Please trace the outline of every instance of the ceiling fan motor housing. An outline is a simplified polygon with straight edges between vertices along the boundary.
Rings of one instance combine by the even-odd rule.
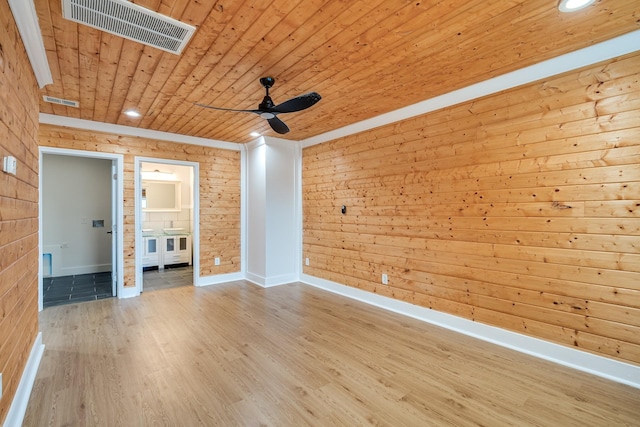
[[[275,78],[271,77],[261,77],[260,80],[261,85],[268,89],[272,87],[273,86],[275,82]]]
[[[263,99],[262,103],[258,105],[259,110],[263,111],[272,109],[275,106],[270,96],[266,95]]]

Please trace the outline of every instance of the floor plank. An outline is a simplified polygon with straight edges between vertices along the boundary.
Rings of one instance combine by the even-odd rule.
[[[640,421],[640,392],[636,389],[547,362],[301,284],[264,289],[243,281],[202,288],[186,286],[147,293],[138,298],[124,300],[112,299],[47,308],[41,314],[41,327],[46,347],[27,410],[24,426],[197,426],[202,426],[435,425],[547,426],[568,425],[592,426],[637,425]]]

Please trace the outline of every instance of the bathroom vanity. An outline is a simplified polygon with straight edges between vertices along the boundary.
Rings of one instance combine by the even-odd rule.
[[[192,252],[191,235],[187,234],[182,234],[168,235],[164,234],[162,235],[155,235],[143,237],[144,246],[142,262],[144,267],[158,267],[158,269],[164,269],[166,265],[185,264],[192,265]]]

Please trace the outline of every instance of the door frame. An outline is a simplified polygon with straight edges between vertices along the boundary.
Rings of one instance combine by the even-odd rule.
[[[39,311],[43,311],[43,190],[43,178],[42,174],[43,166],[43,154],[61,155],[75,157],[111,160],[116,169],[115,185],[111,184],[116,191],[112,193],[112,201],[111,205],[112,215],[116,220],[114,232],[115,236],[112,240],[112,253],[116,253],[116,259],[112,259],[112,272],[115,268],[116,292],[118,298],[124,297],[124,242],[123,236],[124,224],[124,190],[123,186],[124,158],[123,154],[114,154],[80,150],[47,147],[41,146],[39,150],[39,172],[38,176],[39,182],[38,218],[39,226],[38,234],[39,244],[38,251],[39,257],[38,266],[38,303]]]
[[[141,195],[142,191],[141,172],[141,163],[150,163],[163,164],[192,167],[193,175],[193,179],[191,193],[193,208],[192,212],[193,226],[192,238],[193,276],[193,285],[198,287],[198,280],[200,273],[200,255],[199,236],[200,232],[199,228],[200,218],[199,212],[200,208],[199,203],[199,163],[188,161],[136,156],[134,160],[135,216],[135,267],[136,293],[139,295],[143,290],[143,270],[142,259],[144,249],[142,231],[142,216]]]

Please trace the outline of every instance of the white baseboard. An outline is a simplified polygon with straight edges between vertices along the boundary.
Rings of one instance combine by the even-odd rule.
[[[262,287],[266,287],[266,278],[263,276],[248,272],[246,272],[245,277],[244,275],[243,279]]]
[[[298,277],[295,273],[285,275],[266,277],[247,272],[244,278],[246,280],[265,288],[278,286],[298,281]]]
[[[198,281],[194,285],[199,287],[204,286],[214,285],[233,281],[242,280],[246,277],[240,272],[234,272],[236,273],[231,273],[200,277],[196,280]]]
[[[521,334],[415,305],[305,274],[301,274],[300,281],[304,283],[372,305],[489,342],[527,354],[634,387],[640,389],[640,366],[629,364]]]
[[[70,267],[63,267],[57,270],[59,275],[62,276],[81,275],[88,274],[92,274],[112,271],[112,264],[97,264],[95,265],[76,266]]]
[[[42,341],[42,333],[38,332],[24,370],[14,397],[4,422],[3,427],[17,427],[21,426],[25,415],[32,388],[35,380],[38,369],[45,347]]]
[[[266,278],[265,287],[272,287],[287,284],[298,281],[298,275],[291,273],[293,274],[288,274],[277,276],[271,276]]]
[[[119,290],[117,297],[121,299],[131,298],[139,296],[140,294],[136,286],[130,287],[126,287],[122,286]]]

